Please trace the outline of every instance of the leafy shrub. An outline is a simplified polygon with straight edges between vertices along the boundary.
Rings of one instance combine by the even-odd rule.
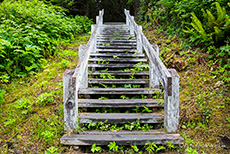
[[[28,73],[32,71],[38,71],[41,67],[45,60],[43,59],[54,55],[58,52],[58,48],[61,42],[65,40],[70,40],[75,34],[80,33],[87,32],[92,21],[85,17],[76,16],[76,18],[71,18],[66,16],[61,7],[56,6],[52,5],[48,5],[41,1],[35,0],[28,1],[24,0],[20,0],[16,1],[12,0],[4,0],[0,5],[0,74],[0,78],[1,82],[9,81],[7,77],[23,77]]]

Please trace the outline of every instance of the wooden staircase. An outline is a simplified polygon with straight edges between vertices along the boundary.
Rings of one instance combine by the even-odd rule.
[[[153,142],[156,144],[166,144],[170,142],[174,144],[182,144],[183,140],[180,135],[175,133],[178,126],[179,102],[172,102],[173,110],[169,109],[170,101],[174,100],[177,95],[172,96],[174,93],[172,88],[179,88],[179,80],[177,85],[172,82],[180,78],[175,70],[170,70],[164,74],[160,74],[164,77],[159,78],[153,69],[159,69],[163,63],[158,66],[153,66],[149,53],[144,52],[144,45],[140,48],[140,34],[135,33],[135,27],[130,25],[132,18],[125,9],[127,19],[126,24],[103,24],[103,11],[100,11],[97,21],[97,25],[92,26],[92,35],[88,45],[82,45],[79,49],[79,63],[76,70],[66,70],[63,78],[64,82],[64,111],[65,131],[70,131],[72,135],[64,135],[61,139],[61,143],[67,145],[91,145],[95,143],[98,145],[107,145],[114,140],[117,144],[126,145],[134,144],[137,145],[144,145],[148,142]],[[82,125],[92,123],[97,123],[100,122],[111,125],[115,124],[118,125],[134,123],[138,122],[140,126],[146,124],[151,125],[153,129],[145,131],[141,130],[135,130],[133,131],[125,130],[101,131],[103,130],[78,131],[78,133],[74,133],[74,129],[79,129]],[[138,108],[143,109],[143,106],[148,108],[154,112],[148,113],[144,113],[140,110],[134,110],[139,112],[135,114],[131,111]],[[167,121],[170,115],[174,121],[172,129],[170,129],[170,122]],[[162,83],[164,89],[159,89],[159,79]],[[103,111],[99,109],[104,109],[107,113],[99,113],[94,111]],[[171,75],[171,81],[168,81],[167,74]],[[165,90],[163,98],[161,92]],[[165,84],[171,83],[171,87]],[[83,111],[78,113],[79,108]],[[162,98],[153,99],[158,96]],[[169,103],[163,105],[162,102]],[[162,72],[160,69],[157,73]],[[168,90],[171,94],[171,99]],[[167,109],[169,112],[164,111]],[[172,114],[167,116],[168,113]]]

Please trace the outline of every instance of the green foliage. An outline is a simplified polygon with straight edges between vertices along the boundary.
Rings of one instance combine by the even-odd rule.
[[[190,13],[192,14],[192,21],[191,23],[192,27],[198,32],[194,32],[194,30],[192,29],[187,28],[188,30],[184,32],[190,33],[195,37],[201,42],[206,42],[209,44],[213,44],[216,46],[220,46],[226,44],[226,41],[229,41],[230,27],[230,18],[228,14],[226,14],[226,9],[220,6],[221,5],[217,2],[215,2],[216,8],[216,13],[215,11],[217,17],[212,13],[210,12],[212,11],[202,9],[203,15],[203,23],[200,21],[194,12]],[[201,35],[201,37],[198,36]]]
[[[118,150],[118,145],[117,147],[116,142],[110,142],[109,146],[108,144],[109,149],[113,151],[113,152],[117,152]]]
[[[24,99],[21,99],[17,101],[16,100],[14,107],[15,105],[15,108],[20,109],[23,111],[20,113],[25,114],[32,112],[32,108],[33,102],[32,102],[28,99],[22,98]]]
[[[56,55],[62,42],[68,42],[63,39],[68,40],[72,39],[75,34],[80,33],[87,32],[89,28],[92,23],[92,21],[85,17],[76,16],[75,18],[71,18],[66,16],[62,8],[52,5],[45,5],[42,1],[34,0],[28,1],[24,0],[14,1],[10,1],[4,0],[0,5],[0,72],[0,81],[4,83],[8,82],[9,77],[23,77],[31,72],[36,72],[47,62],[43,59],[45,58]]]
[[[91,147],[91,151],[94,153],[95,152],[101,152],[102,150],[102,149],[100,146],[96,146],[95,142]]]
[[[56,148],[52,146],[53,147],[48,148],[46,152],[44,153],[47,154],[58,154],[60,153],[54,151],[57,151],[57,148]]]
[[[0,89],[0,107],[2,105],[4,101],[5,101],[4,96],[6,92],[4,89]]]

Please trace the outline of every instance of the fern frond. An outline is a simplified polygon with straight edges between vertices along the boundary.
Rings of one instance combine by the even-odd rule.
[[[211,29],[213,30],[214,24],[216,20],[215,18],[209,10],[206,10],[207,14],[208,21],[207,26]]]
[[[204,40],[207,40],[207,35],[203,27],[201,22],[200,21],[196,16],[194,12],[190,13],[192,14],[192,18],[193,22],[191,24],[194,28],[196,30],[199,32]]]
[[[217,16],[217,22],[219,23],[224,21],[226,16],[226,11],[224,7],[223,10],[218,2],[216,2]]]

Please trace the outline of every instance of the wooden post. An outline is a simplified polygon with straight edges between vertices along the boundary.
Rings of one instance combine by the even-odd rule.
[[[96,53],[97,41],[97,35],[95,35],[95,42],[91,52],[94,53]],[[92,35],[96,27],[96,24],[92,24],[94,25],[91,25],[91,33]]]
[[[159,88],[159,80],[156,73],[155,74],[156,66],[154,64],[150,63],[149,64],[149,78],[150,82],[148,83],[150,83],[150,87],[153,88]],[[152,44],[153,49],[154,49],[157,54],[158,57],[159,55],[159,48],[156,44]]]
[[[136,35],[134,33],[134,28],[132,24],[131,25],[131,20],[129,24],[130,31],[130,35],[132,36]],[[134,22],[134,16],[131,16],[131,18]]]
[[[83,73],[82,71],[83,76],[83,80],[82,80],[79,88],[87,88],[88,86],[88,65],[87,65],[85,70],[84,71]],[[80,60],[80,59],[82,56],[84,52],[84,48],[85,49],[87,45],[82,45],[82,43],[79,47],[79,62]]]
[[[67,69],[64,74],[63,79],[63,93],[64,111],[64,124],[65,122],[64,130],[67,131],[73,131],[76,127],[77,129],[78,123],[77,117],[78,115],[78,105],[76,91],[75,82],[76,82],[75,78],[72,77],[75,71],[76,70],[71,69]]]
[[[99,16],[96,16],[96,24],[99,24]]]
[[[169,77],[168,80],[171,80],[172,85],[171,83],[172,89],[171,87],[172,91],[170,92],[167,91],[169,90],[165,90],[164,97],[164,110],[165,116],[164,121],[164,125],[168,133],[169,132],[176,132],[178,128],[179,122],[179,76],[175,69],[168,69],[172,77],[171,79]],[[170,94],[171,92],[171,96]],[[169,86],[170,88],[170,85]]]
[[[129,10],[125,10],[126,20],[126,24],[128,28],[129,25],[129,17],[128,19]]]
[[[137,31],[137,35],[136,33],[137,37],[136,35],[137,39],[137,52],[141,54],[143,53],[142,42],[141,35],[142,31],[142,27],[143,26],[139,25]]]
[[[159,88],[159,80],[155,71],[156,69],[156,67],[153,63],[149,62],[149,83],[151,88]]]

